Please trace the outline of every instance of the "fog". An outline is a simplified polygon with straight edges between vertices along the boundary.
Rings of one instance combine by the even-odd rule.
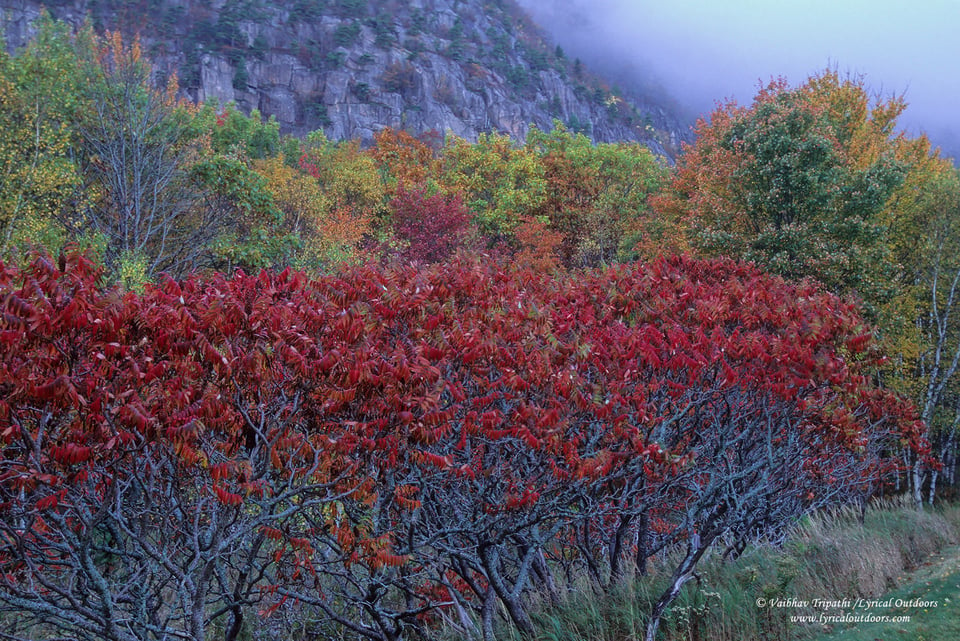
[[[924,131],[951,157],[960,154],[960,119],[956,107],[960,99],[960,0],[668,0],[518,0],[564,50],[622,86],[670,95],[692,116],[709,112],[717,102],[730,98],[749,105],[759,85],[783,75],[794,86],[827,67],[863,77],[867,86],[880,97],[903,94],[909,106],[899,123],[913,136]]]

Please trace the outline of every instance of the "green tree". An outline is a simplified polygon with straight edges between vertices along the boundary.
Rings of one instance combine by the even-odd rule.
[[[229,153],[245,155],[251,159],[261,159],[273,157],[280,152],[280,126],[274,115],[264,120],[259,110],[252,109],[249,116],[238,110],[235,103],[231,102],[222,107],[214,101],[202,104],[190,126],[199,134],[209,134],[212,151],[216,153]]]
[[[81,79],[70,31],[66,24],[54,21],[47,12],[42,12],[36,24],[37,37],[15,57],[8,56],[0,42],[0,192],[0,251],[6,255],[25,244],[41,244],[53,249],[65,240],[65,231],[60,221],[73,209],[82,205],[81,180],[73,148],[77,142],[76,130],[71,126],[77,115],[87,107],[80,90]],[[76,38],[89,39],[91,32],[85,28]]]
[[[474,221],[483,233],[489,236],[510,236],[525,215],[529,215],[540,207],[546,195],[547,185],[543,167],[535,151],[514,145],[508,136],[496,134],[480,134],[475,145],[455,136],[449,136],[442,152],[443,180],[452,190],[462,192],[467,205],[473,213]]]
[[[246,91],[249,79],[249,76],[244,59],[240,57],[237,59],[235,72],[232,81],[233,88],[239,91]]]
[[[190,171],[192,180],[200,195],[193,205],[193,217],[185,220],[186,230],[208,251],[195,259],[192,268],[210,266],[229,272],[238,267],[257,269],[286,264],[299,244],[298,236],[283,228],[284,217],[274,198],[267,181],[241,158],[216,153],[191,165]],[[180,246],[184,255],[190,255],[189,246]]]
[[[895,234],[886,205],[922,156],[905,152],[905,138],[891,135],[905,103],[896,97],[873,105],[860,79],[843,79],[828,70],[795,89],[779,79],[760,91],[750,108],[728,103],[697,124],[697,141],[681,156],[671,188],[657,203],[660,211],[686,228],[690,245],[701,254],[739,257],[791,278],[815,277],[833,291],[861,296],[872,318],[895,294],[899,271],[890,237]]]

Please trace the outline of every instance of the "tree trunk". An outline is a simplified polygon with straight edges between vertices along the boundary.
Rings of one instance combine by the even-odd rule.
[[[589,527],[589,521],[585,521],[582,528],[578,528],[579,548],[581,549],[589,574],[597,586],[604,588],[604,578],[592,553],[593,551],[591,544],[591,535]]]
[[[687,545],[687,554],[674,571],[670,585],[657,601],[651,612],[651,616],[647,624],[645,641],[655,641],[656,634],[663,614],[667,608],[679,594],[684,584],[693,578],[693,573],[697,563],[709,546],[711,541],[702,542],[699,535],[694,532]]]
[[[632,516],[628,515],[622,515],[618,526],[609,546],[610,584],[612,586],[622,581],[624,575],[623,566],[623,545],[631,526]]]
[[[493,619],[496,601],[496,596],[492,586],[488,586],[483,601],[481,613],[482,629],[483,637],[484,641],[495,641],[495,637],[493,623]]]
[[[635,560],[636,571],[638,576],[646,576],[647,572],[648,542],[647,536],[648,522],[646,514],[641,513],[639,520],[637,535],[637,550]]]
[[[931,472],[931,478],[928,496],[928,503],[931,507],[934,503],[936,487],[939,473],[936,469]]]
[[[232,607],[231,616],[231,621],[224,637],[225,641],[236,641],[242,629],[243,619],[243,614],[242,609],[239,605]]]
[[[923,504],[922,490],[924,479],[922,468],[922,460],[918,457],[914,464],[912,469],[911,488],[913,500],[916,507],[920,508]]]
[[[523,635],[527,637],[533,637],[535,632],[533,625],[521,602],[519,595],[511,593],[504,581],[503,577],[500,572],[500,565],[499,550],[493,545],[486,545],[479,550],[481,561],[489,582],[497,596],[504,605],[511,619]],[[518,578],[518,583],[524,579]]]
[[[546,587],[551,604],[555,607],[560,606],[560,594],[555,582],[549,566],[546,561],[543,551],[537,551],[537,555],[534,561],[533,570],[543,585]]]

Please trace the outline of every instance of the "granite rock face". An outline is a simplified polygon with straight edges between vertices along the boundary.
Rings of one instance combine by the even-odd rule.
[[[78,25],[89,16],[96,29],[118,29],[129,36],[138,33],[161,78],[176,71],[183,92],[196,101],[234,102],[243,110],[257,109],[265,116],[275,116],[284,131],[300,134],[321,128],[333,139],[358,138],[368,143],[382,127],[402,128],[417,134],[433,130],[475,140],[480,132],[500,132],[522,140],[532,125],[548,130],[556,119],[598,141],[638,140],[666,157],[673,157],[689,126],[660,106],[622,97],[546,41],[532,20],[511,0],[300,0],[292,2],[269,2],[262,0],[153,0],[137,2],[114,0],[0,0],[0,19],[9,51],[28,42],[43,4],[55,17]]]

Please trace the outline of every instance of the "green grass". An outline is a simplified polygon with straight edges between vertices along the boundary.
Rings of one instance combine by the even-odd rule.
[[[817,641],[927,641],[960,639],[960,547],[950,547],[933,556],[919,569],[906,578],[901,587],[882,596],[881,600],[892,600],[892,607],[877,607],[856,612],[882,616],[886,615],[894,617],[909,616],[910,622],[856,623],[836,625],[830,633],[817,637]],[[917,607],[909,601],[935,602],[937,607]],[[908,602],[897,608],[897,600]]]
[[[806,518],[784,546],[755,545],[734,561],[722,561],[718,552],[702,563],[699,580],[689,583],[664,619],[658,639],[665,641],[820,641],[834,640],[875,641],[960,639],[960,546],[960,506],[919,511],[907,504],[887,502],[868,509],[861,524],[859,511],[847,509]],[[535,641],[624,641],[642,639],[648,610],[663,588],[667,565],[658,573],[599,594],[586,582],[568,587],[568,593],[558,608],[545,601],[531,604],[531,615],[537,630]],[[907,614],[914,619],[908,624],[869,624],[835,625],[828,631],[836,636],[822,636],[828,629],[821,623],[799,624],[790,620],[791,615],[819,615],[820,609],[758,607],[777,599],[852,599],[877,598],[937,600],[938,608],[878,609],[854,613],[897,616]],[[519,641],[514,630],[500,629],[498,639]]]

